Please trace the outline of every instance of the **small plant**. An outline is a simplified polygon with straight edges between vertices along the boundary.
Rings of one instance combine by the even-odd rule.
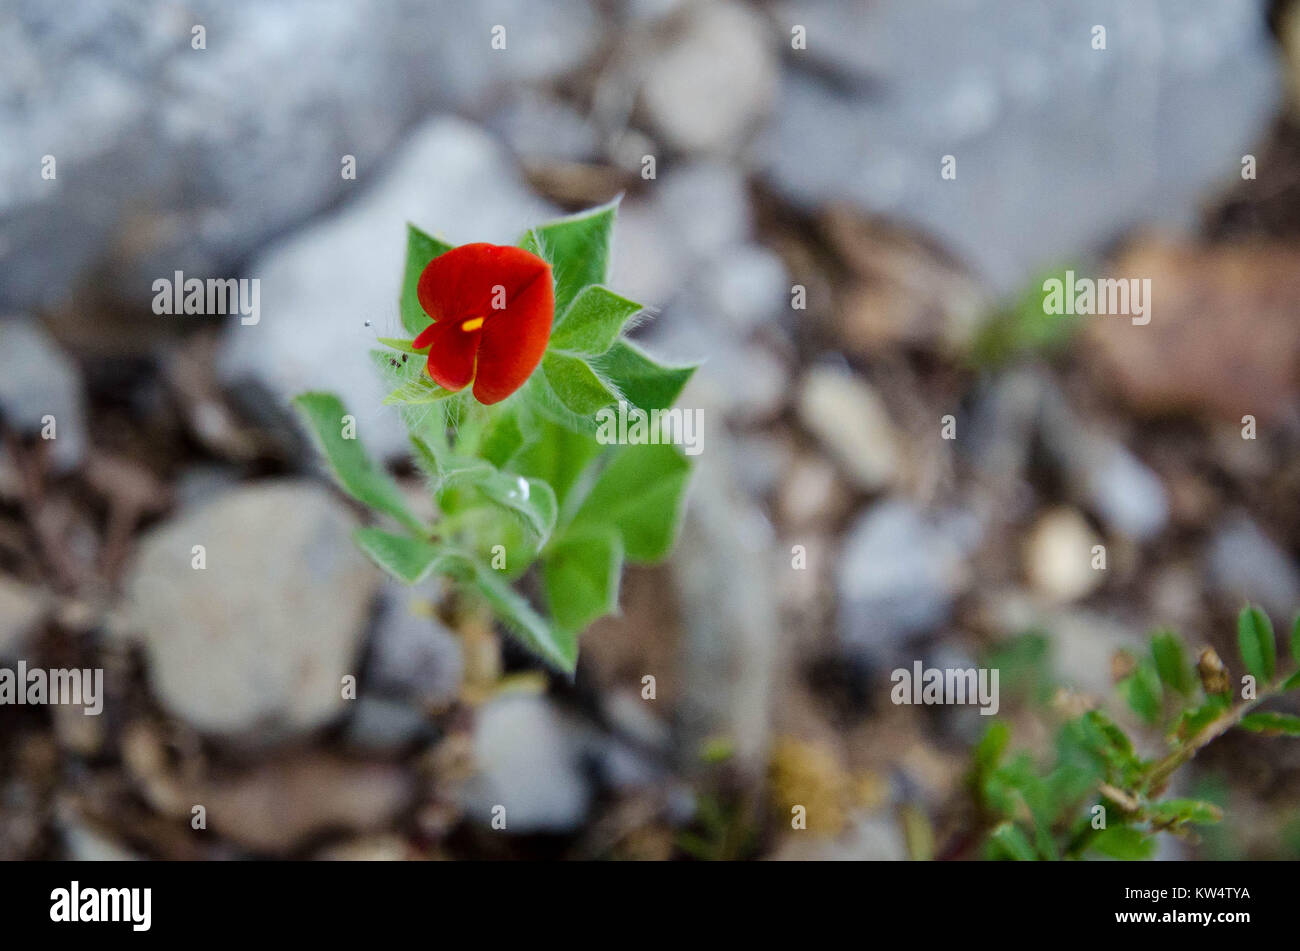
[[[1100,710],[1088,710],[1065,721],[1057,736],[1054,765],[1044,774],[1026,751],[1005,757],[1011,731],[1003,721],[991,726],[975,749],[971,784],[987,826],[986,857],[1019,860],[1079,858],[1092,853],[1120,859],[1151,858],[1159,832],[1188,836],[1192,826],[1220,821],[1222,814],[1216,805],[1195,799],[1163,797],[1172,776],[1208,744],[1233,728],[1264,734],[1300,736],[1300,716],[1257,709],[1263,702],[1300,686],[1300,670],[1284,676],[1277,671],[1274,631],[1266,613],[1248,604],[1238,617],[1238,644],[1245,670],[1237,698],[1227,668],[1211,648],[1202,649],[1194,670],[1181,639],[1169,630],[1152,635],[1148,656],[1120,655],[1117,689],[1137,716],[1150,727],[1163,726],[1169,751],[1153,760],[1140,756],[1126,732]],[[1300,621],[1297,617],[1290,642],[1292,658],[1300,662]]]
[[[594,618],[616,612],[623,563],[653,562],[666,556],[674,541],[690,467],[679,448],[656,435],[619,446],[597,439],[599,418],[625,402],[630,413],[669,409],[695,369],[662,365],[622,335],[645,308],[605,288],[616,202],[530,229],[515,248],[474,243],[454,248],[411,225],[399,304],[405,338],[381,338],[371,357],[392,390],[383,403],[397,407],[408,430],[415,461],[427,478],[437,515],[431,522],[415,515],[397,483],[366,454],[356,433],[356,420],[334,394],[309,392],[294,400],[345,491],[393,525],[359,529],[355,541],[380,567],[409,585],[436,573],[453,580],[459,592],[486,605],[524,645],[558,671],[575,670],[578,635]],[[539,563],[544,613],[520,589],[530,568]]]

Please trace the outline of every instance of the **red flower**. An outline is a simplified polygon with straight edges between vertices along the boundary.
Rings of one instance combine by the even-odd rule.
[[[430,346],[425,370],[434,381],[448,390],[460,390],[473,381],[473,397],[482,404],[498,403],[523,385],[539,363],[549,341],[554,311],[554,293],[550,264],[523,249],[475,242],[448,251],[428,263],[418,281],[417,294],[421,306],[434,322],[412,341],[418,351]]]

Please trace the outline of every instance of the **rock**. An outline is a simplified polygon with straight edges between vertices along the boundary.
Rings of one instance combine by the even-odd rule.
[[[351,542],[354,519],[326,488],[309,482],[277,481],[254,484],[228,493],[151,531],[142,541],[127,581],[131,625],[144,645],[153,692],[168,710],[203,732],[229,736],[272,738],[307,731],[328,721],[342,710],[341,677],[358,674],[358,648],[380,577]],[[204,545],[205,569],[192,567],[193,546]]]
[[[518,157],[529,162],[590,162],[599,155],[601,143],[596,129],[589,119],[564,102],[531,90],[519,90],[487,120],[486,127],[501,137]]]
[[[677,748],[684,751],[691,770],[705,768],[695,754],[707,741],[723,737],[734,752],[730,762],[740,775],[756,783],[766,769],[777,672],[782,661],[777,592],[778,572],[790,563],[774,546],[773,531],[762,509],[748,496],[733,468],[739,456],[724,426],[709,431],[709,449],[697,457],[690,498],[678,543],[671,558],[672,575],[680,602],[684,641],[679,660],[683,694],[677,708]],[[705,405],[706,419],[714,411]]]
[[[79,464],[85,456],[87,438],[82,380],[77,366],[36,323],[18,319],[0,319],[0,414],[11,427],[25,434],[34,435],[43,433],[45,416],[53,417],[55,430],[50,451],[55,471],[65,472]]]
[[[545,8],[519,0],[466,4],[450,0],[365,0],[323,9],[307,0],[268,5],[251,0],[196,0],[183,8],[164,0],[91,0],[71,19],[29,3],[6,11],[0,58],[14,66],[0,78],[0,118],[8,147],[0,158],[0,181],[13,184],[0,194],[0,306],[51,305],[94,265],[110,263],[98,289],[147,307],[151,281],[179,268],[198,277],[220,277],[268,240],[360,187],[385,164],[408,124],[435,108],[476,107],[501,85],[542,80],[580,65],[600,40],[600,21],[588,0],[561,0]],[[341,177],[343,155],[357,158],[356,182]],[[206,28],[206,49],[193,50],[191,30],[196,23]],[[492,49],[494,25],[506,26],[507,49]],[[43,154],[57,159],[55,179],[41,178]]]
[[[1224,597],[1232,600],[1235,608],[1247,600],[1259,603],[1276,618],[1292,619],[1300,605],[1300,572],[1291,558],[1253,521],[1242,515],[1231,515],[1217,527],[1208,548],[1206,568],[1210,582]]]
[[[355,701],[346,734],[347,742],[362,750],[387,753],[398,751],[420,739],[429,732],[429,724],[424,712],[399,701],[362,695]]]
[[[742,244],[720,255],[714,265],[698,270],[693,279],[693,291],[703,312],[715,316],[733,332],[742,334],[751,331],[773,319],[789,306],[790,281],[781,259],[773,252],[757,246]]]
[[[669,171],[658,182],[656,188],[657,205],[674,239],[694,266],[715,259],[750,240],[753,225],[746,183],[742,171],[719,160],[700,160]]]
[[[782,487],[778,502],[778,509],[783,520],[792,528],[825,528],[846,511],[849,504],[849,493],[841,482],[834,466],[821,456],[806,454],[795,460]]]
[[[950,615],[953,600],[969,580],[965,558],[977,541],[979,529],[971,516],[956,511],[931,519],[908,501],[888,499],[869,507],[848,530],[839,558],[835,581],[839,597],[839,631],[844,644],[869,655],[886,656],[895,647],[942,625]]]
[[[1062,391],[1046,377],[1036,376],[1034,383],[1038,413],[1037,425],[1046,451],[1060,469],[1065,483],[1072,497],[1089,508],[1111,531],[1138,541],[1146,541],[1160,534],[1169,522],[1171,507],[1169,497],[1160,478],[1121,443],[1107,433],[1084,422],[1071,407]],[[1031,388],[1025,387],[1025,396],[1029,395]]]
[[[1084,597],[1096,589],[1103,579],[1102,571],[1092,568],[1092,547],[1100,542],[1078,510],[1059,506],[1042,514],[1023,541],[1023,555],[1025,572],[1034,589],[1054,603],[1064,603]]]
[[[569,832],[581,825],[587,813],[592,793],[580,765],[582,742],[565,718],[547,698],[526,694],[504,694],[495,698],[479,710],[473,749],[478,772],[462,791],[462,803],[469,819],[486,826],[492,822],[494,806],[505,806],[507,832],[514,834]]]
[[[1209,0],[1102,0],[1084,5],[1047,6],[1026,0],[938,7],[909,0],[789,2],[776,17],[786,46],[793,22],[808,28],[808,50],[789,50],[771,125],[761,144],[767,177],[782,194],[808,209],[843,200],[932,234],[1002,293],[1017,292],[1041,271],[1101,250],[1108,241],[1145,222],[1184,227],[1194,219],[1204,192],[1239,176],[1241,157],[1271,122],[1278,100],[1278,64],[1262,1],[1224,4]],[[1092,25],[1108,25],[1107,50],[1091,49]],[[956,179],[940,178],[943,156],[956,158]]]
[[[261,278],[261,321],[256,325],[231,327],[219,365],[223,378],[233,386],[249,376],[265,383],[284,404],[304,390],[325,389],[337,393],[358,419],[358,436],[373,454],[406,454],[409,443],[397,413],[379,408],[386,391],[367,353],[377,336],[403,335],[397,307],[408,220],[455,243],[482,241],[512,244],[525,229],[556,213],[529,193],[502,149],[479,129],[459,119],[432,120],[417,131],[374,187],[330,216],[271,249],[250,267],[250,274]]]
[[[27,648],[29,639],[45,612],[45,601],[38,591],[10,578],[0,576],[0,659],[13,660],[21,658]]]
[[[814,434],[837,461],[858,489],[874,493],[893,484],[899,475],[900,455],[897,438],[883,402],[872,387],[848,373],[825,367],[817,367],[808,372],[800,387],[797,406],[800,420],[807,429]]]
[[[678,244],[673,230],[658,203],[628,199],[620,205],[615,228],[610,285],[619,292],[650,307],[659,308],[670,302],[680,290],[682,278],[692,263],[685,249]]]
[[[421,595],[419,589],[414,590],[386,581],[384,606],[372,636],[366,682],[366,690],[403,698],[429,708],[443,707],[453,702],[459,694],[464,672],[464,660],[457,636],[431,615],[432,602]]]
[[[382,829],[413,803],[415,792],[413,777],[403,767],[305,752],[288,759],[270,763],[231,777],[211,780],[188,790],[190,802],[205,805],[209,827],[256,853],[282,855],[316,834],[341,831],[370,832]]]
[[[727,153],[737,150],[768,110],[777,81],[777,65],[767,27],[759,13],[731,0],[692,6],[686,14],[680,31],[669,46],[650,56],[641,90],[642,102],[650,121],[670,146],[689,152]]]
[[[1112,444],[1098,447],[1083,475],[1085,480],[1083,494],[1092,509],[1107,527],[1119,533],[1141,541],[1155,537],[1163,531],[1169,520],[1170,506],[1168,495],[1159,477],[1122,445]]]
[[[1300,340],[1294,332],[1294,301],[1300,297],[1300,253],[1285,246],[1197,246],[1150,242],[1135,248],[1114,265],[1115,274],[1152,280],[1151,322],[1144,325],[1105,318],[1091,318],[1085,340],[1097,359],[1094,372],[1127,403],[1142,412],[1195,411],[1238,424],[1246,413],[1263,422],[1287,416],[1300,398]]]

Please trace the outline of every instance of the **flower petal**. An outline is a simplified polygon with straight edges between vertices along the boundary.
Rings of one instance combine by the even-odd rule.
[[[548,265],[543,273],[521,290],[508,297],[505,310],[489,312],[479,348],[478,368],[473,391],[475,399],[486,406],[498,402],[517,390],[532,374],[545,353],[552,326],[554,310],[554,285]]]
[[[542,259],[520,248],[482,243],[472,243],[452,249],[432,260],[422,273],[417,284],[417,295],[422,308],[435,322],[487,316],[500,312],[500,305],[509,306],[511,300],[544,274],[549,278],[549,265]]]
[[[467,331],[462,328],[463,322],[446,320],[433,325],[421,334],[420,338],[426,338],[421,346],[431,346],[426,365],[426,372],[435,382],[449,390],[458,390],[464,387],[474,378],[476,365],[477,353],[482,335],[481,328]]]

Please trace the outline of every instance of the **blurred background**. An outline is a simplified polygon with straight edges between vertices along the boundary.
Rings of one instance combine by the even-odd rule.
[[[804,0],[492,0],[488,2],[9,0],[0,8],[0,663],[104,668],[106,704],[98,718],[69,707],[0,707],[0,858],[961,858],[978,856],[979,824],[964,778],[985,718],[972,707],[894,706],[888,673],[895,667],[997,665],[1017,747],[1047,748],[1062,686],[1112,706],[1112,655],[1165,625],[1233,660],[1233,615],[1247,597],[1284,627],[1300,605],[1300,250],[1300,4],[1249,0]],[[622,194],[612,286],[656,310],[637,335],[664,357],[707,359],[681,404],[705,409],[706,428],[681,540],[670,563],[625,577],[621,615],[587,631],[575,680],[551,677],[489,627],[449,626],[435,584],[409,590],[387,581],[350,544],[359,513],[334,490],[286,405],[303,388],[333,389],[358,413],[363,441],[420,493],[365,351],[399,326],[396,302],[407,220],[454,242],[512,242],[527,225]],[[1178,791],[1220,801],[1228,819],[1199,843],[1166,843],[1162,858],[1300,857],[1300,750],[1286,741],[1230,736],[1200,755]],[[1043,316],[1041,281],[1064,271],[1152,279],[1151,322]],[[153,281],[184,276],[260,280],[260,321],[155,315]],[[168,553],[192,542],[207,547],[205,571]],[[790,829],[791,805],[807,806],[808,830]],[[507,806],[507,830],[488,825],[495,804]]]

